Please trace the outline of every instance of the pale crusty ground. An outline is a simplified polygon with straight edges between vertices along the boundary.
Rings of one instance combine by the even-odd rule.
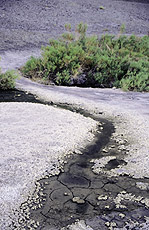
[[[44,100],[48,101],[52,101],[56,103],[67,103],[75,107],[79,107],[92,113],[98,116],[101,111],[103,112],[102,117],[109,119],[114,123],[116,129],[113,138],[120,142],[123,148],[123,142],[127,141],[127,145],[126,150],[129,152],[124,159],[127,163],[127,165],[118,167],[120,168],[109,171],[109,174],[114,175],[119,175],[124,173],[137,178],[149,177],[149,113],[149,93],[131,93],[123,92],[120,90],[111,89],[78,89],[77,87],[56,87],[46,86],[36,83],[30,81],[30,80],[22,78],[17,84],[18,88],[26,90],[38,96]],[[107,93],[104,98],[108,100],[101,100],[105,91]],[[136,101],[131,99],[136,96]],[[99,96],[95,97],[97,93]],[[87,90],[88,94],[86,94],[86,90]]]
[[[17,81],[17,88],[25,90],[34,94],[42,100],[50,102],[59,103],[65,103],[69,104],[73,107],[81,108],[99,117],[107,118],[112,121],[116,129],[114,134],[112,138],[116,139],[120,144],[121,147],[126,149],[126,155],[123,160],[127,161],[127,165],[119,167],[115,169],[108,172],[108,176],[116,176],[124,173],[137,178],[149,177],[149,167],[148,169],[149,161],[148,153],[149,147],[149,136],[148,107],[148,101],[149,93],[125,93],[120,90],[110,89],[80,89],[76,87],[70,87],[72,88],[65,87],[47,86],[36,83],[29,80],[29,79],[22,78]],[[58,163],[56,164],[58,167],[60,162],[52,158],[49,162],[50,167],[48,172],[54,173],[58,173],[60,169],[53,170],[53,163]],[[86,224],[82,222],[78,222],[67,229],[75,229],[75,230],[79,227],[86,230]],[[10,197],[9,192],[13,192],[14,197],[21,194],[16,195],[10,187],[10,191],[8,188],[8,193],[2,189],[2,194],[6,194],[7,198]],[[95,170],[99,171],[101,163],[100,160],[95,162],[94,166]],[[14,112],[13,109],[7,107],[5,114],[11,114],[10,111]],[[69,128],[73,125],[78,125],[78,119],[72,121]],[[102,165],[106,164],[107,160],[102,158]],[[31,113],[33,117],[33,110],[36,115],[36,110],[32,108]],[[28,105],[25,103],[23,103],[23,108]],[[10,210],[10,206],[9,208],[5,206],[6,210]],[[21,197],[20,195],[21,199],[26,199],[26,197]],[[33,167],[33,174],[36,170]],[[47,106],[42,105],[42,107],[47,108]],[[65,121],[65,117],[60,118]],[[17,116],[15,116],[15,120],[17,121]],[[16,190],[19,191],[19,185]],[[9,217],[6,217],[8,223]],[[7,105],[11,103],[9,103],[3,103]],[[82,127],[82,122],[79,126]],[[29,184],[29,178],[27,178],[28,182]],[[30,191],[32,192],[33,186]],[[124,145],[126,141],[127,145]],[[15,203],[13,205],[17,207]],[[17,143],[18,140],[14,142]],[[24,189],[23,193],[26,191]],[[13,135],[10,137],[13,138]],[[41,122],[45,122],[44,120]],[[11,201],[13,197],[12,195]],[[2,202],[6,204],[6,202]]]
[[[125,173],[133,177],[138,178],[149,177],[149,167],[148,169],[149,161],[149,121],[148,117],[149,107],[149,93],[142,94],[144,93],[131,93],[131,94],[120,91],[122,90],[108,89],[79,89],[75,87],[69,88],[65,87],[45,86],[30,81],[30,80],[22,78],[17,84],[17,87],[28,91],[36,95],[43,100],[47,101],[51,101],[55,103],[65,103],[69,104],[73,107],[82,108],[92,114],[106,118],[112,121],[115,127],[115,132],[112,137],[119,142],[119,146],[126,151],[126,156],[124,156],[124,160],[128,163],[124,167],[124,165],[112,170],[106,171],[109,176],[117,176]],[[63,228],[60,230],[93,230],[93,228],[86,224],[84,220],[79,220],[79,221],[69,226]],[[103,171],[102,167],[100,168],[102,160],[103,167],[107,162],[106,157],[99,160],[95,160],[94,171],[97,172]],[[147,218],[145,223],[140,225],[142,230],[148,229],[149,225],[149,221]],[[118,230],[115,226],[115,222],[107,222],[109,229],[113,229]],[[130,227],[134,227],[134,224],[128,223]],[[148,198],[146,201],[146,207],[148,207]],[[130,200],[132,199],[131,194],[128,194]],[[142,185],[139,184],[138,186],[145,186],[144,182]],[[122,229],[127,230],[127,226]],[[101,111],[103,113],[100,115]]]
[[[86,225],[84,221],[82,219],[81,221],[77,221],[77,222],[69,226],[63,228],[60,230],[93,230],[90,226]]]
[[[66,154],[73,152],[76,149],[85,147],[86,144],[94,138],[92,131],[96,129],[96,122],[90,118],[86,118],[81,115],[64,110],[45,105],[29,103],[17,103],[0,103],[0,153],[1,151],[0,164],[1,168],[0,173],[0,227],[1,230],[7,230],[13,216],[13,210],[17,209],[21,203],[27,199],[28,195],[32,193],[35,188],[35,181],[43,176],[47,174],[53,175],[54,174],[59,174],[60,170],[59,166],[63,162],[62,157]]]

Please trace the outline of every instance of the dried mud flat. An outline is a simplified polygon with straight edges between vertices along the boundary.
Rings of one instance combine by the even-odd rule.
[[[44,178],[38,181],[36,189],[33,195],[21,206],[21,210],[24,210],[25,214],[23,223],[27,226],[35,226],[40,229],[62,229],[66,230],[73,229],[91,229],[95,230],[104,229],[148,229],[149,198],[148,195],[149,186],[148,153],[148,105],[149,94],[133,93],[125,93],[120,90],[106,89],[80,89],[76,87],[68,88],[67,87],[45,86],[23,78],[17,83],[18,88],[31,92],[40,98],[40,99],[76,112],[81,113],[98,121],[98,128],[94,142],[89,144],[85,150],[76,151],[79,155],[66,159],[67,163],[64,167],[64,172],[57,176]],[[77,219],[82,220],[73,224]],[[30,217],[28,220],[26,216]]]
[[[119,109],[118,111],[114,110],[111,118],[107,113],[109,108],[111,115],[112,111],[106,100],[110,90],[107,95],[103,96],[104,104],[106,101],[106,109],[101,102],[97,105],[97,100],[102,99],[99,95],[95,100],[95,104],[91,101],[87,100],[85,92],[89,91],[88,96],[95,92],[100,94],[101,89],[85,89],[61,87],[54,87],[41,85],[22,78],[17,84],[17,87],[24,89],[27,93],[27,101],[31,102],[34,99],[36,103],[43,102],[50,105],[57,106],[77,112],[93,119],[98,123],[98,128],[95,132],[94,140],[89,143],[86,148],[76,148],[73,153],[66,154],[64,158],[61,158],[60,165],[55,161],[51,163],[55,166],[48,170],[54,170],[55,177],[48,173],[40,179],[38,179],[28,195],[21,204],[19,209],[15,209],[8,226],[1,229],[38,229],[53,230],[61,229],[65,230],[76,229],[86,230],[113,229],[148,229],[148,215],[149,199],[148,192],[149,186],[148,171],[141,171],[136,163],[141,161],[144,157],[145,151],[136,159],[136,154],[131,155],[131,151],[135,151],[136,145],[131,142],[136,131],[130,133],[130,123],[125,124],[126,120],[126,114]],[[24,91],[15,91],[2,96],[0,99],[7,102],[12,101],[23,102],[26,97]],[[147,98],[149,94],[144,94],[144,106],[142,106],[142,117],[146,112]],[[133,176],[132,166],[137,171]],[[28,93],[32,91],[35,97]],[[79,97],[84,94],[83,100]],[[130,109],[128,105],[128,113],[130,113]],[[146,169],[146,165],[140,166]],[[131,156],[130,161],[126,158]],[[129,105],[133,102],[130,99]],[[141,149],[138,148],[139,155]],[[145,132],[149,129],[146,127]],[[122,95],[124,96],[126,101],[126,95]],[[144,143],[144,147],[148,145]]]
[[[1,113],[0,120],[0,137],[1,141],[0,145],[1,153],[0,163],[1,165],[0,176],[1,180],[0,193],[1,193],[0,200],[0,212],[1,214],[0,229],[13,229],[11,223],[16,214],[13,215],[15,209],[17,209],[19,205],[27,199],[28,195],[32,193],[35,188],[35,183],[38,179],[47,175],[56,175],[60,173],[63,162],[64,155],[72,152],[79,147],[84,146],[87,141],[92,140],[95,135],[89,131],[96,129],[96,122],[89,118],[86,118],[81,115],[72,113],[72,112],[43,104],[32,95],[24,92],[13,90],[15,91],[4,91],[0,92],[0,109]]]
[[[16,209],[18,202],[11,213],[8,207],[12,202],[10,194],[5,194],[5,200],[7,216],[5,223],[1,221],[1,230],[11,229],[77,230],[124,229],[149,229],[149,198],[148,194],[149,188],[148,150],[149,128],[148,116],[149,112],[149,93],[125,93],[119,90],[109,89],[86,89],[44,86],[22,78],[17,83],[17,88],[24,91],[9,93],[0,97],[2,102],[7,101],[21,102],[20,107],[23,102],[42,102],[55,106],[59,106],[72,111],[73,126],[79,125],[79,129],[75,133],[76,138],[84,127],[88,130],[87,124],[78,124],[75,112],[81,113],[88,118],[92,125],[98,122],[98,130],[90,134],[90,140],[85,148],[77,148],[70,154],[64,154],[60,161],[55,160],[49,163],[49,171],[53,171],[54,177],[49,173],[38,177],[36,184],[31,186],[30,192],[24,197],[24,191],[18,199],[22,200],[20,207]],[[69,1],[63,0],[49,1],[45,0],[33,2],[32,0],[6,1],[0,1],[1,24],[0,33],[0,50],[2,58],[2,70],[18,67],[23,64],[31,54],[40,55],[39,48],[41,44],[47,44],[49,38],[55,37],[64,32],[64,24],[69,22],[74,26],[81,21],[88,23],[88,34],[96,34],[100,35],[106,31],[117,34],[123,22],[126,26],[126,34],[134,33],[138,35],[148,34],[148,14],[149,6],[148,1],[117,1],[98,0],[88,1]],[[13,107],[11,103],[2,103],[6,110],[10,112]],[[32,114],[36,116],[35,109],[38,105],[32,105]],[[7,187],[7,181],[2,182],[6,175],[1,178],[1,184]],[[49,106],[45,109],[52,112],[54,108]],[[10,156],[9,163],[14,162],[14,158]],[[32,173],[42,173],[32,169]],[[57,108],[55,114],[61,114]],[[11,183],[16,187],[12,177]],[[98,8],[104,6],[104,11]],[[26,168],[30,165],[26,161]],[[43,132],[43,123],[40,128]],[[35,94],[35,98],[29,93]],[[3,212],[0,216],[3,220]],[[3,195],[4,189],[1,185]],[[15,187],[18,193],[19,188]]]

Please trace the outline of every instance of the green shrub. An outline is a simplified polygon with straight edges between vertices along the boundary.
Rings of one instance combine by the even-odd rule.
[[[122,26],[119,34],[117,37],[112,35],[103,35],[99,40],[97,36],[86,37],[87,26],[82,23],[80,23],[76,28],[74,33],[71,32],[71,25],[69,24],[65,25],[66,32],[57,40],[50,40],[50,45],[42,48],[42,54],[41,58],[36,58],[32,57],[21,70],[27,76],[34,79],[39,78],[44,79],[47,81],[52,81],[58,85],[73,85],[97,87],[111,87],[115,86],[124,88],[126,90],[148,91],[149,74],[149,68],[148,64],[149,58],[149,36],[139,37],[132,35],[129,37],[122,35],[125,28]]]
[[[36,78],[39,74],[40,77],[41,62],[41,59],[36,58],[31,56],[31,57],[27,62],[24,68],[23,67],[23,72],[26,76],[27,73],[28,77],[33,78],[34,78],[34,73]]]
[[[125,91],[131,90],[138,91],[149,91],[149,80],[148,73],[141,72],[136,75],[131,74],[133,75],[131,75],[127,78],[121,80],[120,85]]]
[[[15,81],[18,76],[17,75],[14,71],[8,71],[4,73],[0,73],[0,89],[3,90],[13,89],[15,86]]]
[[[139,60],[141,61],[133,62],[131,63],[128,71],[126,76],[120,82],[120,87],[121,87],[125,90],[143,91],[149,91],[149,62],[146,60]]]

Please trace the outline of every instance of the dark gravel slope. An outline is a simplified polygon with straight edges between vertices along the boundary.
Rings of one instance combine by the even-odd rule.
[[[126,24],[126,34],[134,33],[140,35],[148,33],[149,19],[148,15],[149,9],[149,0],[127,0],[123,1],[117,0],[68,0],[35,0],[0,0],[0,51],[3,51],[13,49],[25,49],[33,47],[39,47],[43,44],[46,44],[51,37],[55,37],[64,32],[64,23],[70,23],[74,26],[81,21],[88,24],[88,33],[92,34],[96,33],[100,36],[105,30],[111,33],[118,33],[119,30],[122,23]],[[104,7],[104,10],[100,9],[100,5]]]

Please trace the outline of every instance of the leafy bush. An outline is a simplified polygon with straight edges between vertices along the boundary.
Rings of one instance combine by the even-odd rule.
[[[4,73],[0,73],[0,89],[3,90],[13,89],[15,86],[15,81],[17,77],[18,77],[14,71],[8,71]]]
[[[143,91],[149,91],[149,62],[144,60],[145,61],[141,60],[142,61],[132,62],[131,64],[127,73],[127,74],[126,78],[123,78],[120,82],[120,86],[125,90]]]
[[[97,36],[86,37],[87,26],[81,23],[76,27],[75,33],[71,33],[71,24],[65,25],[66,32],[57,40],[50,40],[50,45],[42,48],[42,54],[41,58],[36,58],[32,57],[21,70],[28,77],[35,79],[39,78],[50,82],[51,81],[58,85],[72,85],[98,87],[121,87],[126,90],[131,90],[148,91],[149,77],[149,67],[148,63],[149,59],[149,36],[139,37],[132,35],[128,37],[121,34],[124,30],[124,24],[122,27],[120,33],[117,37],[112,35],[103,35],[99,40]]]

